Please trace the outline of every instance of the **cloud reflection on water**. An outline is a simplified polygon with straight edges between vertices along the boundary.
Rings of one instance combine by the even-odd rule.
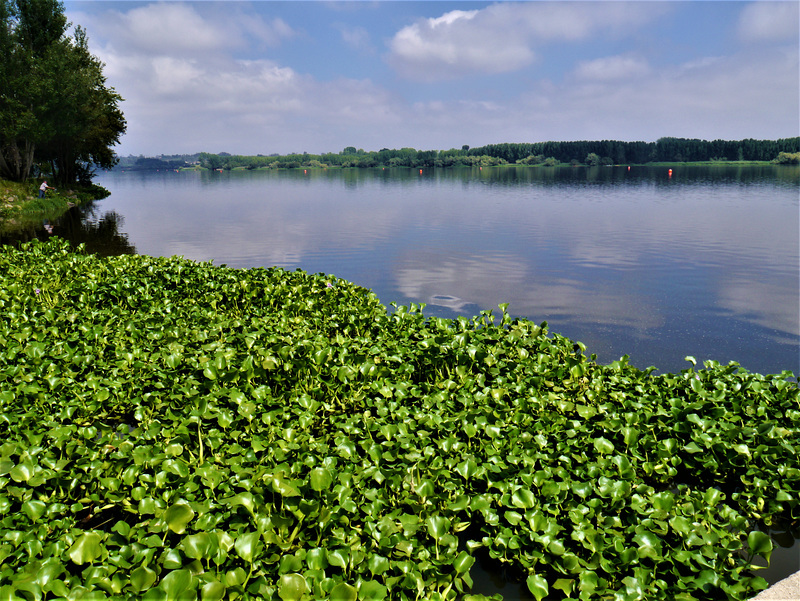
[[[798,303],[798,178],[783,180],[703,179],[681,169],[671,181],[652,170],[630,176],[620,170],[599,171],[581,181],[572,169],[564,182],[555,170],[539,181],[527,170],[507,169],[464,172],[445,171],[421,175],[410,170],[295,173],[176,174],[175,178],[130,174],[109,174],[112,197],[104,201],[123,215],[130,239],[143,254],[176,255],[239,267],[272,266],[335,274],[374,290],[384,303],[426,303],[432,311],[470,316],[508,302],[510,313],[550,323],[553,331],[570,330],[584,342],[594,338],[616,358],[634,350],[658,358],[670,352],[681,359],[693,344],[713,358],[769,355],[764,344],[795,345],[800,334]],[[151,178],[144,189],[135,178]]]

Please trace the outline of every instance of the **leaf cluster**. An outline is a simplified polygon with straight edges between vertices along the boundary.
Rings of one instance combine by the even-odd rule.
[[[420,305],[387,310],[370,291],[331,276],[276,269],[238,270],[180,259],[137,256],[95,257],[56,239],[0,250],[0,597],[7,599],[353,599],[483,599],[471,593],[470,569],[481,553],[515,568],[536,599],[747,599],[767,584],[753,574],[753,556],[770,557],[772,542],[756,526],[799,517],[800,395],[789,371],[768,377],[708,361],[705,368],[661,375],[631,367],[624,358],[605,367],[584,354],[584,347],[527,320],[484,312],[471,320],[426,318]]]

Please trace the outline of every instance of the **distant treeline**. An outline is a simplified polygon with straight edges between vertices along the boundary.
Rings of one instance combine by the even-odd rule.
[[[149,157],[129,155],[124,157],[120,157],[116,167],[117,169],[138,171],[143,170],[163,170],[178,169],[193,166],[199,164],[199,152],[191,155],[162,155],[159,157]]]
[[[576,161],[586,164],[588,155],[598,155],[604,164],[642,164],[652,162],[738,161],[770,161],[777,158],[780,153],[797,153],[800,149],[800,137],[772,140],[747,139],[736,141],[717,140],[711,141],[692,139],[665,137],[655,142],[590,141],[550,142],[524,144],[495,144],[469,150],[470,154],[483,154],[504,159],[510,163],[520,162],[531,156],[554,157],[560,164]]]
[[[800,137],[771,140],[746,139],[737,141],[690,139],[666,137],[653,142],[627,142],[614,140],[492,144],[473,148],[463,145],[460,149],[440,150],[417,150],[413,148],[385,149],[373,152],[346,146],[340,153],[243,156],[226,153],[163,156],[159,158],[129,157],[120,161],[120,166],[127,169],[167,169],[195,165],[208,169],[260,168],[371,167],[418,167],[487,166],[514,163],[550,166],[560,164],[589,165],[642,164],[662,162],[731,161],[772,161],[780,163],[800,163]]]

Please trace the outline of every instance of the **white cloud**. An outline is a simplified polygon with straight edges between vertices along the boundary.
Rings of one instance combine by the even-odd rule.
[[[521,97],[517,104],[527,116],[527,129],[538,132],[537,139],[622,139],[621,132],[625,132],[625,139],[654,140],[662,136],[739,139],[751,137],[769,139],[796,136],[800,130],[800,91],[798,87],[798,50],[776,50],[750,54],[737,54],[707,61],[699,60],[670,69],[642,71],[640,75],[624,79],[570,79],[562,84],[545,84]],[[568,136],[564,132],[578,129],[583,134]],[[753,119],[754,111],[761,113],[758,119]]]
[[[598,81],[608,81],[641,77],[649,74],[650,68],[646,60],[639,57],[623,55],[592,60],[580,63],[576,70],[577,78]]]
[[[746,6],[742,11],[739,22],[739,34],[744,40],[751,41],[786,42],[791,41],[797,42],[800,33],[800,4],[796,1],[758,1]]]
[[[438,18],[421,20],[399,31],[392,40],[390,62],[402,73],[411,78],[421,80],[436,80],[458,76],[472,71],[495,73],[515,70],[531,62],[535,55],[518,36],[509,36],[500,43],[492,39],[498,32],[483,28],[484,19],[477,17],[480,11],[451,11]]]
[[[478,74],[535,59],[536,47],[550,40],[582,40],[583,53],[563,64],[567,76],[556,82],[513,74],[512,93],[497,75],[493,85],[480,88],[480,78],[469,94],[452,93],[458,86],[425,87],[424,95],[407,82],[393,90],[378,68],[362,79],[337,77],[335,56],[324,57],[332,67],[315,75],[270,57],[262,48],[294,34],[283,21],[245,12],[244,4],[222,13],[221,5],[201,2],[146,5],[96,13],[70,14],[70,19],[87,27],[93,52],[105,63],[108,81],[122,96],[128,131],[119,150],[123,153],[225,151],[245,154],[336,151],[349,145],[370,150],[408,146],[420,149],[442,149],[502,142],[583,139],[654,140],[664,135],[707,138],[778,138],[798,135],[798,49],[790,45],[751,45],[727,56],[691,56],[682,64],[660,69],[646,60],[641,48],[610,56],[585,54],[596,46],[590,36],[626,35],[663,8],[649,3],[500,3],[478,11],[451,11],[401,30],[391,43],[408,36],[408,44],[392,58],[399,70],[417,67],[428,75],[463,73],[467,68]],[[367,42],[365,30],[350,25],[338,27],[355,45]],[[146,23],[161,19],[184,30],[171,36],[162,23],[143,33]],[[328,38],[332,52],[343,47],[336,39]],[[242,45],[256,46],[245,53]]]
[[[127,11],[111,10],[98,14],[79,13],[77,22],[86,26],[90,32],[102,31],[108,45],[120,53],[148,55],[164,55],[192,57],[213,55],[223,50],[242,47],[249,41],[262,46],[270,46],[294,35],[293,30],[281,19],[266,20],[258,15],[246,13],[229,5],[224,8],[225,12],[217,5],[207,5],[185,2],[152,3],[134,8]]]
[[[364,27],[352,27],[342,23],[336,23],[332,26],[338,30],[344,43],[349,47],[355,50],[361,50],[372,51],[373,49],[370,39],[370,34]]]
[[[197,67],[195,61],[164,56],[152,59],[153,91],[157,94],[164,94],[169,95],[181,93],[194,84],[203,74],[202,70]]]
[[[397,32],[390,44],[389,62],[405,77],[425,82],[458,77],[470,73],[500,73],[518,70],[536,61],[536,48],[548,42],[582,40],[601,32],[607,35],[628,35],[640,25],[663,13],[664,5],[645,3],[588,3],[554,2],[510,3],[503,2],[475,11],[451,11],[437,18],[421,19]]]

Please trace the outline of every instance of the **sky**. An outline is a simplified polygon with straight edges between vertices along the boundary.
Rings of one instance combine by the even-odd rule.
[[[442,150],[495,143],[606,139],[654,141],[663,136],[726,140],[787,138],[800,135],[800,2],[652,1],[529,1],[525,2],[433,1],[178,1],[162,2],[65,0],[67,19],[88,31],[90,51],[104,63],[105,83],[120,93],[128,130],[115,149],[118,154],[151,156],[205,152],[251,155],[339,152],[349,145],[369,151],[408,147],[420,150]]]

